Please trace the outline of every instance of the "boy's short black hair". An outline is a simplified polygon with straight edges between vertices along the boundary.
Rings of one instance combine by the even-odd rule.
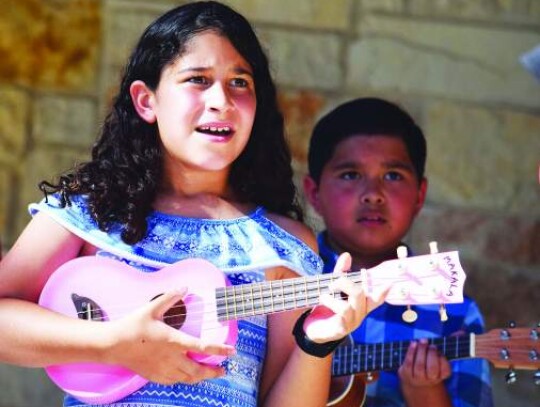
[[[315,182],[319,183],[321,174],[324,166],[331,158],[337,144],[349,137],[357,135],[365,136],[380,135],[387,135],[401,138],[404,142],[411,160],[414,166],[419,182],[424,176],[426,153],[426,142],[423,132],[408,113],[394,103],[378,98],[359,98],[343,104],[339,106],[321,118],[314,128],[310,141],[308,157],[309,174]]]

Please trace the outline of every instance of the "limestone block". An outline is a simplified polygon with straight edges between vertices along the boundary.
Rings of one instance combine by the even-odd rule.
[[[540,117],[519,112],[460,105],[443,102],[436,102],[428,106],[424,114],[423,126],[428,142],[427,175],[430,179],[428,198],[431,202],[442,205],[454,205],[524,213],[534,216],[540,216],[538,179],[538,151],[540,151]]]
[[[104,40],[102,50],[102,64],[100,88],[101,102],[101,113],[105,110],[116,93],[127,61],[132,50],[148,25],[160,15],[177,5],[166,1],[159,2],[131,1],[122,0],[120,1],[106,1],[104,9]]]
[[[9,216],[9,211],[8,213],[9,205],[9,201],[12,196],[12,190],[13,186],[10,181],[10,173],[8,169],[0,167],[0,241],[2,249],[6,250],[6,239],[7,227]]]
[[[540,244],[540,218],[531,217],[526,214],[515,215],[481,210],[437,206],[428,203],[422,210],[408,235],[408,240],[413,243],[414,248],[421,253],[428,253],[428,242],[434,240],[439,242],[439,251],[458,249],[468,256],[499,264],[512,265],[528,278],[539,278],[537,270],[540,270],[540,254],[537,250]]]
[[[472,20],[495,21],[511,23],[533,24],[540,25],[540,11],[539,2],[535,0],[456,0],[415,0],[407,2],[407,12],[411,14],[420,16],[456,18]]]
[[[226,0],[224,2],[245,16],[251,22],[256,24],[261,23],[276,23],[282,25],[290,25],[323,30],[346,30],[349,26],[352,4],[352,0],[335,0],[331,1],[317,0],[273,0],[271,3],[266,0]]]
[[[0,53],[2,60],[0,67],[0,80],[42,88],[57,87],[80,90],[92,89],[96,85],[97,52],[100,41],[101,23],[100,2],[93,0],[61,1],[19,0],[19,1],[0,1]]]
[[[307,159],[307,149],[311,132],[315,124],[315,120],[319,113],[325,102],[324,96],[317,92],[303,91],[297,92],[283,92],[279,93],[279,104],[285,118],[286,132],[293,157],[301,163],[305,163]]]
[[[259,30],[261,40],[265,46],[270,60],[271,68],[275,73],[274,77],[280,85],[291,86],[296,88],[335,89],[341,85],[344,74],[340,62],[340,39],[337,35],[331,34],[291,32],[274,30]]]
[[[34,109],[33,122],[34,124],[32,134],[34,142],[39,143],[60,143],[67,146],[77,146],[90,148],[96,137],[99,125],[98,126],[97,110],[95,102],[91,99],[85,98],[66,97],[56,96],[44,96],[37,99]]]
[[[21,157],[27,145],[27,137],[26,130],[28,119],[30,102],[28,96],[25,92],[14,87],[2,86],[0,89],[0,163],[13,163]]]
[[[103,52],[104,64],[108,66],[123,67],[132,49],[148,25],[159,16],[174,6],[167,2],[163,3],[135,2],[128,1],[112,2],[108,1],[104,10],[104,47]]]
[[[63,398],[63,394],[52,382],[45,373],[43,369],[31,368],[24,368],[8,365],[0,364],[0,383],[2,383],[2,396],[0,400],[0,407],[53,407],[62,405]]]
[[[405,0],[360,0],[362,12],[373,12],[371,11],[379,12],[396,13],[403,12],[405,8]]]
[[[50,181],[55,180],[58,175],[69,169],[75,164],[87,159],[89,155],[88,149],[78,149],[38,146],[35,150],[31,151],[27,159],[22,164],[22,169],[23,177],[22,184],[19,189],[19,207],[16,215],[15,236],[18,236],[30,219],[27,209],[28,204],[38,201],[43,198],[43,195],[37,186],[39,182],[45,180]]]
[[[538,293],[540,289],[540,279],[520,275],[519,271],[499,264],[479,259],[470,258],[466,256],[462,259],[462,264],[467,274],[466,293],[474,297],[483,313],[487,327],[506,327],[510,321],[515,321],[518,326],[525,327],[533,327],[538,321],[537,305],[538,301]]]
[[[540,91],[532,93],[531,88],[538,85],[518,62],[519,56],[540,42],[540,33],[533,31],[496,28],[458,24],[400,19],[372,15],[361,19],[358,26],[359,38],[350,46],[347,59],[347,83],[351,88],[359,90],[366,86],[377,88],[382,90],[431,95],[468,101],[491,103],[501,103],[536,108],[540,107]]]

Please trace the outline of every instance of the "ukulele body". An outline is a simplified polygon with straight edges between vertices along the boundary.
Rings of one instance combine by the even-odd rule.
[[[147,303],[165,292],[186,287],[188,291],[182,302],[175,305],[164,316],[165,321],[185,333],[202,339],[208,342],[235,345],[237,337],[237,324],[234,320],[220,321],[217,314],[215,290],[230,284],[226,276],[209,262],[199,259],[187,259],[165,267],[155,272],[143,272],[119,261],[107,258],[90,256],[78,258],[66,263],[53,273],[42,292],[39,301],[41,306],[71,317],[90,320],[100,323],[118,319]],[[122,366],[88,363],[72,363],[45,367],[47,374],[59,387],[79,400],[92,404],[103,404],[112,402],[131,394],[149,381]],[[223,361],[226,357],[191,353],[190,357],[201,363],[215,365]]]

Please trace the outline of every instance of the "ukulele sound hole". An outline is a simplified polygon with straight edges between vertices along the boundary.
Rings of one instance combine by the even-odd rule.
[[[175,303],[172,307],[167,310],[164,315],[163,320],[166,324],[172,327],[179,329],[184,325],[186,318],[187,309],[185,304],[183,300],[179,300],[179,301]],[[153,300],[157,298],[163,294],[160,294],[151,299]]]
[[[103,310],[96,302],[91,299],[87,297],[80,296],[74,292],[71,296],[74,305],[77,312],[77,316],[79,319],[97,321],[104,321],[108,319]]]

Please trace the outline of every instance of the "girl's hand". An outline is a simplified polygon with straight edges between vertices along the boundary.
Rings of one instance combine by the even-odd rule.
[[[437,385],[446,379],[451,375],[451,371],[450,364],[444,356],[440,355],[435,345],[428,345],[428,340],[422,339],[417,342],[411,342],[404,360],[398,371],[402,386],[417,387],[424,387]]]
[[[227,345],[205,343],[199,339],[184,333],[170,326],[163,322],[163,317],[166,311],[176,304],[185,295],[185,291],[167,293],[155,299],[145,306],[126,317],[112,322],[112,347],[108,349],[108,363],[118,364],[127,367],[150,381],[168,385],[179,382],[188,383],[194,383],[207,379],[218,377],[225,374],[224,368],[204,365],[193,360],[187,355],[188,351],[207,354],[229,356],[235,353],[234,347]]]
[[[330,284],[330,289],[334,292],[341,292],[347,295],[347,299],[343,299],[329,294],[323,294],[320,298],[320,304],[315,307],[304,323],[304,330],[309,339],[315,342],[322,343],[341,339],[358,327],[363,320],[367,313],[383,303],[385,295],[375,300],[367,297],[359,284],[355,284],[344,276],[339,278]],[[349,253],[344,253],[338,258],[334,271],[334,275],[339,275],[344,273],[350,269],[352,260]]]

